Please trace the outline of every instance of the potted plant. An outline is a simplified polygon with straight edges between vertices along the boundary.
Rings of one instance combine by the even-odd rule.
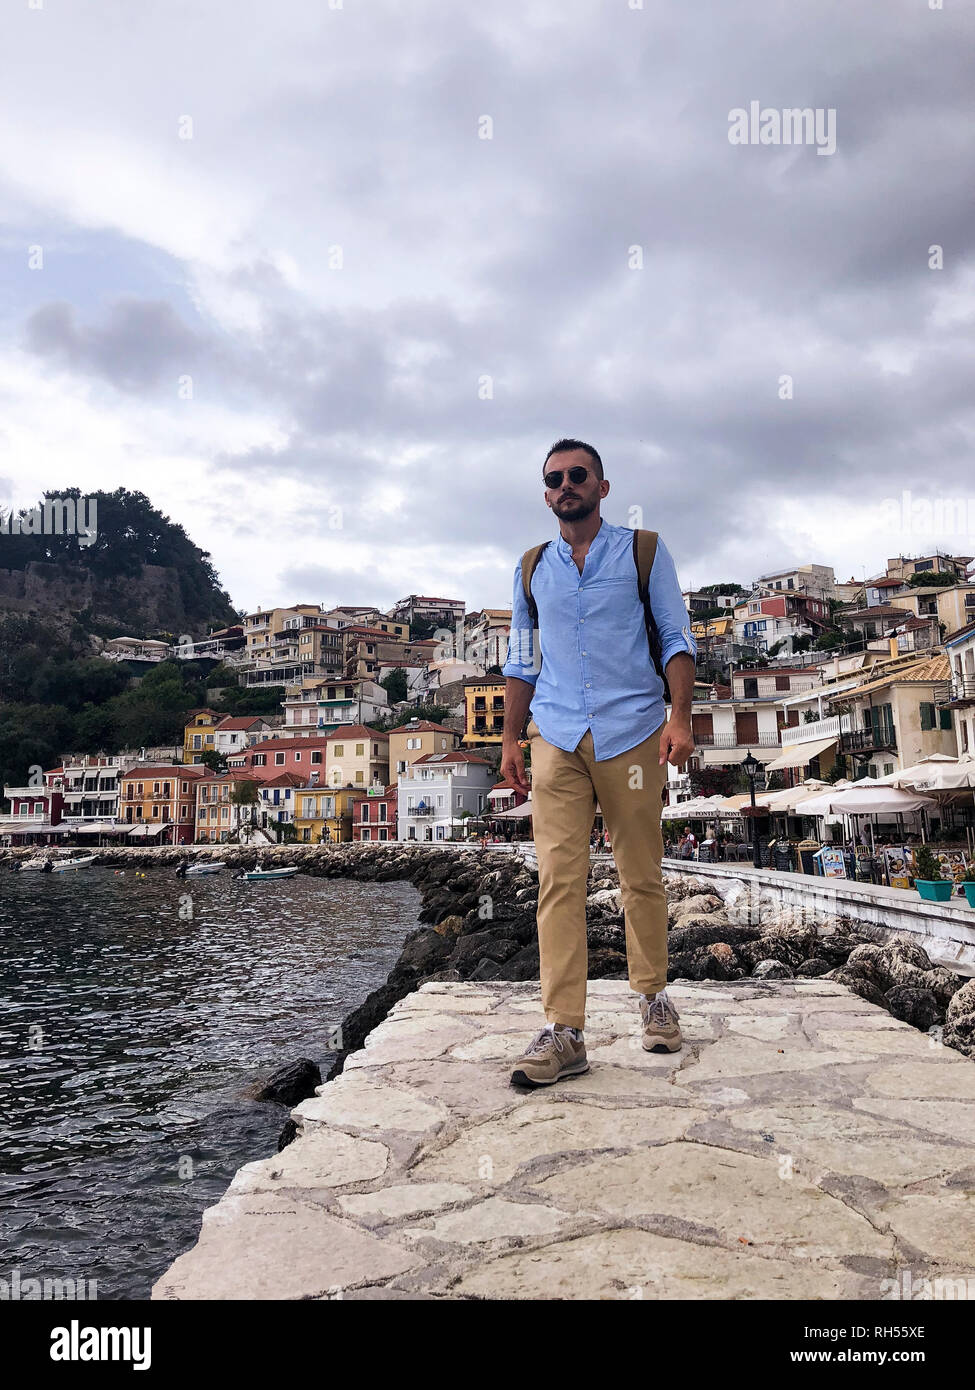
[[[940,862],[927,845],[922,845],[915,851],[915,885],[922,899],[945,902],[950,900],[953,884],[951,879],[943,879]]]
[[[959,880],[969,905],[975,908],[975,863],[970,863],[966,865],[964,873]]]

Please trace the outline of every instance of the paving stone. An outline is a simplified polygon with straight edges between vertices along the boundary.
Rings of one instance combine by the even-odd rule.
[[[885,1099],[861,1098],[854,1101],[857,1108],[878,1116],[884,1116],[908,1126],[915,1126],[930,1135],[941,1136],[946,1135],[966,1145],[975,1146],[975,1111],[970,1103],[932,1099]],[[958,1166],[962,1166],[962,1155]]]
[[[306,1206],[279,1196],[260,1194],[234,1206],[232,1220],[204,1223],[197,1246],[177,1259],[154,1287],[153,1298],[206,1299],[293,1299],[315,1297],[341,1289],[347,1284],[360,1284],[401,1274],[416,1263],[416,1256],[389,1240],[380,1240],[311,1205]]]
[[[392,1219],[436,1211],[441,1208],[472,1199],[475,1192],[463,1185],[447,1183],[420,1183],[416,1184],[398,1184],[371,1192],[341,1196],[338,1203],[344,1212],[360,1219]]]
[[[329,1188],[377,1179],[386,1172],[390,1154],[385,1144],[352,1136],[339,1129],[320,1129],[302,1137],[274,1156],[245,1165],[236,1174],[228,1190],[233,1193],[285,1188]]]
[[[961,1272],[975,1271],[975,1188],[963,1193],[910,1194],[897,1197],[883,1204],[878,1214],[883,1221],[888,1222],[892,1231],[930,1259]]]
[[[882,1070],[871,1071],[866,1079],[865,1090],[881,1096],[908,1098],[914,1097],[975,1100],[975,1064],[947,1048],[933,1048],[928,1051],[924,1060],[898,1059],[896,1065],[890,1065]]]
[[[420,1159],[412,1170],[413,1177],[425,1179],[441,1177],[461,1182],[479,1180],[497,1184],[509,1180],[520,1166],[534,1159],[594,1149],[620,1148],[661,1142],[676,1137],[705,1113],[697,1109],[663,1106],[634,1110],[547,1103],[532,1107],[526,1106],[499,1120],[486,1122],[469,1128],[445,1148]]]
[[[340,1076],[319,1089],[319,1094],[302,1102],[291,1112],[292,1117],[308,1128],[324,1125],[342,1126],[355,1129],[392,1129],[410,1132],[423,1131],[443,1122],[449,1113],[444,1105],[424,1100],[411,1091],[373,1080],[360,1072]]]
[[[404,1241],[416,1241],[427,1238],[466,1244],[490,1242],[496,1239],[551,1234],[573,1218],[573,1214],[542,1204],[515,1203],[495,1196],[477,1204],[439,1217],[422,1227],[406,1227],[399,1234]]]
[[[669,1238],[634,1229],[617,1229],[554,1244],[540,1250],[503,1255],[465,1275],[448,1290],[458,1296],[504,1299],[576,1300],[687,1299],[844,1299],[874,1297],[876,1281],[814,1263],[764,1258],[750,1250],[733,1251]]]
[[[772,1154],[766,1159],[692,1143],[677,1142],[616,1157],[603,1156],[532,1184],[550,1201],[590,1206],[617,1216],[660,1215],[674,1217],[715,1231],[726,1246],[745,1240],[751,1245],[780,1247],[773,1253],[820,1259],[846,1255],[888,1257],[891,1246],[865,1219],[834,1198],[785,1171]]]

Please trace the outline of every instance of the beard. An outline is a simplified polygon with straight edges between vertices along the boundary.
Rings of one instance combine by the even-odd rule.
[[[565,501],[553,504],[552,510],[560,520],[577,521],[584,519],[594,512],[598,501],[587,502],[579,497]]]

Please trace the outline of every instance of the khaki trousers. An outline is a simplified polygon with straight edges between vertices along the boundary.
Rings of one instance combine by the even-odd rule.
[[[651,996],[667,984],[667,903],[661,875],[662,841],[661,825],[662,793],[668,768],[658,762],[661,729],[631,749],[605,761],[595,761],[591,730],[587,730],[574,752],[567,752],[545,741],[532,718],[525,729],[531,745],[531,787],[534,837],[538,859],[539,887],[537,913],[542,999],[546,1020],[582,1029],[585,1022],[587,971],[586,903],[591,834],[597,800],[611,839],[624,908],[627,961],[630,989]]]

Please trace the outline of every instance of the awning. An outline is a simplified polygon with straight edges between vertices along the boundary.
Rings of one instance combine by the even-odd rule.
[[[72,833],[80,835],[116,835],[132,833],[126,825],[119,825],[111,821],[104,822],[90,822],[69,827]]]
[[[531,801],[529,800],[518,805],[503,811],[497,812],[492,812],[488,819],[523,818],[532,814],[532,810]]]
[[[767,764],[766,770],[770,771],[779,769],[800,767],[808,765],[811,760],[836,744],[837,737],[817,740],[811,740],[790,746],[772,761]]]
[[[174,823],[164,823],[154,826],[145,822],[139,822],[132,829],[128,831],[129,837],[147,837],[156,835]]]
[[[702,754],[702,760],[705,765],[728,765],[742,762],[750,751],[759,762],[766,763],[776,755],[774,749],[759,749],[744,747],[735,747],[726,749],[705,749]]]

